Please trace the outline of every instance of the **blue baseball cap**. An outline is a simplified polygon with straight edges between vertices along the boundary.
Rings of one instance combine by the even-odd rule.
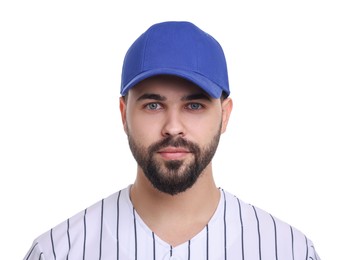
[[[219,43],[210,35],[203,31],[192,23],[184,21],[169,21],[155,24],[150,27],[131,45],[126,54],[123,63],[121,83],[121,96],[126,95],[129,90],[138,83],[147,78],[159,75],[174,75],[188,80],[194,83],[202,89],[213,98],[220,98],[224,91],[226,95],[230,94],[228,79],[227,66],[223,50]]]

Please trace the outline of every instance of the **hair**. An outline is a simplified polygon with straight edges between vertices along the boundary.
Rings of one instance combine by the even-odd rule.
[[[222,103],[225,99],[227,99],[229,95],[224,91],[223,90],[221,97],[220,98]]]

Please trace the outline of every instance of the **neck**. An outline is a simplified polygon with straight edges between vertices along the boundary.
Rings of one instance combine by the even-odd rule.
[[[220,197],[220,193],[215,184],[212,173],[212,166],[209,164],[193,186],[189,189],[176,195],[172,195],[166,194],[155,189],[145,176],[139,167],[137,177],[131,189],[130,197],[137,212],[150,229],[163,239],[172,245],[178,244],[189,239],[204,228],[217,208]]]

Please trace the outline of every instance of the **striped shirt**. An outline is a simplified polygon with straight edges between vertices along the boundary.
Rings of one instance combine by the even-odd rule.
[[[196,236],[182,244],[174,247],[162,240],[152,232],[137,213],[130,200],[129,192],[130,186],[111,195],[63,222],[35,239],[24,260],[89,260],[102,259],[107,260],[111,259],[120,260],[163,260],[167,259],[176,260],[218,260],[222,259],[239,260],[320,260],[311,241],[300,231],[262,210],[242,201],[235,196],[221,189],[220,201],[216,211],[204,228]]]

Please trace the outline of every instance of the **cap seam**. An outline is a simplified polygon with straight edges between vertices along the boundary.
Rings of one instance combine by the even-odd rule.
[[[144,46],[143,55],[141,67],[141,70],[144,71],[144,65],[146,58],[146,54],[148,43],[149,36],[152,32],[153,29],[151,28],[147,31],[149,32],[145,35],[146,37]],[[139,75],[138,73],[137,75]]]

